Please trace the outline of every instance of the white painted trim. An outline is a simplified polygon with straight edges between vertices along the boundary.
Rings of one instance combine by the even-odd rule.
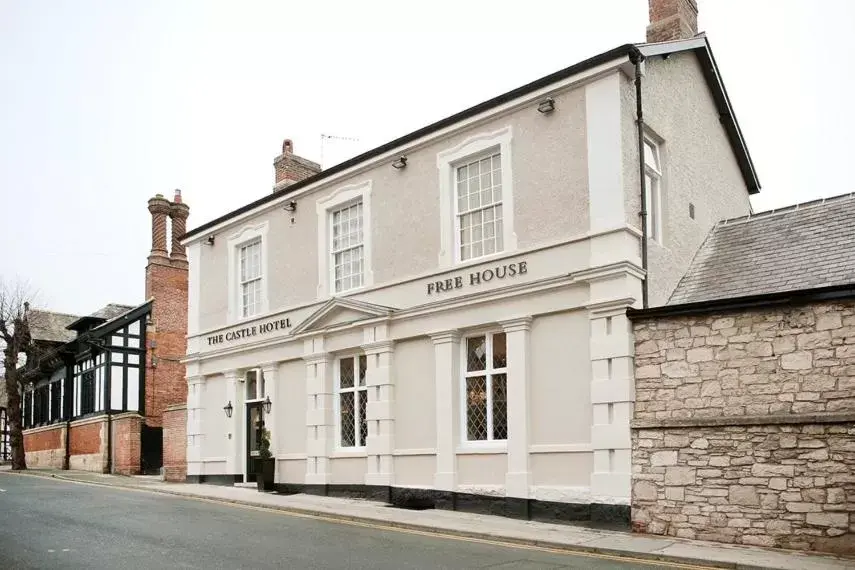
[[[474,442],[468,442],[468,444],[458,446],[455,450],[456,455],[507,455],[507,446],[503,440],[501,445],[470,445]]]
[[[440,231],[441,239],[439,257],[439,264],[441,268],[463,263],[459,254],[459,235],[455,203],[456,196],[455,170],[458,165],[488,152],[496,151],[501,152],[502,183],[503,238],[504,246],[502,252],[464,261],[467,262],[480,262],[496,255],[517,252],[517,237],[514,231],[514,202],[511,141],[513,137],[512,127],[506,126],[501,129],[491,132],[482,132],[470,137],[453,147],[439,152],[436,157],[439,179]]]
[[[317,250],[318,254],[318,282],[317,295],[318,299],[325,299],[334,296],[349,294],[362,290],[373,285],[372,252],[371,196],[372,192],[372,181],[368,180],[355,184],[351,184],[339,188],[325,198],[317,201],[316,206],[316,211],[318,218]],[[332,211],[352,202],[356,202],[361,200],[362,204],[363,226],[363,282],[362,286],[338,293],[334,292],[334,268],[331,262],[331,231],[330,216]]]
[[[589,453],[593,451],[591,444],[587,443],[579,443],[575,444],[537,444],[529,446],[529,454],[543,454],[566,453]]]
[[[364,447],[360,448],[354,448],[354,452],[346,451],[342,448],[335,451],[329,455],[329,459],[336,459],[359,458],[363,458],[367,457],[367,453]]]
[[[227,320],[228,324],[255,319],[269,312],[269,285],[268,256],[269,244],[267,240],[269,223],[265,221],[254,225],[246,225],[227,239],[228,257],[228,307]],[[237,253],[240,247],[256,239],[260,239],[261,245],[262,298],[261,309],[257,314],[246,317],[240,317],[240,293],[237,282],[239,274],[237,265],[239,261]]]
[[[215,463],[226,462],[228,458],[224,457],[210,457],[206,458],[203,458],[196,462],[203,463]]]
[[[628,62],[628,57],[622,56],[514,99],[484,112],[424,136],[404,146],[397,146],[382,154],[360,163],[333,176],[290,193],[285,193],[278,198],[223,221],[188,239],[182,240],[185,245],[206,239],[210,235],[215,235],[225,229],[239,224],[260,214],[278,209],[285,203],[315,192],[327,189],[378,166],[387,163],[403,154],[411,154],[438,141],[452,137],[456,134],[502,117],[534,103],[546,96],[554,97],[619,68]]]
[[[436,455],[437,451],[433,448],[425,448],[421,449],[417,448],[413,448],[411,449],[399,449],[392,452],[392,456],[429,456]]]

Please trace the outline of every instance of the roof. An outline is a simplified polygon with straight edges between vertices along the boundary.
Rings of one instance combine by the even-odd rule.
[[[128,305],[111,303],[91,315],[92,317],[101,318],[105,320],[110,320],[137,307],[134,305]]]
[[[78,316],[61,313],[41,310],[31,309],[27,315],[27,320],[31,337],[33,341],[54,342],[64,343],[74,339],[76,335],[74,331],[68,330],[67,327],[80,318]]]
[[[700,59],[705,78],[711,91],[722,122],[750,193],[759,192],[760,184],[724,87],[708,41],[704,34],[691,39],[653,44],[626,44],[600,54],[457,113],[334,166],[315,175],[268,194],[254,201],[185,233],[180,239],[185,240],[201,234],[227,221],[358,165],[409,144],[421,138],[504,104],[512,100],[547,87],[551,84],[568,78],[619,58],[628,58],[634,54],[640,54],[645,57],[693,50]]]
[[[680,305],[715,300],[850,286],[855,284],[855,193],[819,200],[721,222],[713,228],[666,305]]]

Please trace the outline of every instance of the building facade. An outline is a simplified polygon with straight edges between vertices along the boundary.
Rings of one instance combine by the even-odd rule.
[[[172,203],[159,195],[148,202],[152,218],[152,248],[146,271],[146,302],[138,306],[110,304],[91,315],[81,317],[42,310],[27,310],[27,320],[31,338],[24,367],[23,419],[26,460],[29,467],[48,467],[128,474],[158,473],[165,467],[167,478],[184,480],[184,441],[178,447],[164,431],[164,417],[173,412],[169,406],[176,406],[182,418],[186,392],[183,366],[179,361],[185,350],[187,282],[187,262],[181,244],[166,247],[167,217],[172,219],[172,235],[183,234],[189,210],[177,190]]]
[[[438,506],[536,518],[629,520],[631,443],[629,423],[633,413],[633,339],[627,307],[666,300],[716,220],[749,213],[749,195],[760,188],[704,36],[656,38],[670,42],[622,46],[472,108],[320,173],[302,158],[298,169],[287,165],[296,158],[289,140],[276,160],[277,183],[273,193],[184,235],[190,265],[187,358],[187,479],[223,483],[252,480],[260,430],[270,430],[279,489],[321,493],[366,495],[400,503],[415,495]],[[639,88],[644,122],[637,121]]]

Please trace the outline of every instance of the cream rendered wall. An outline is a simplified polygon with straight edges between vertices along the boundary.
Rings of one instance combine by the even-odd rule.
[[[202,431],[204,435],[201,452],[203,461],[207,458],[224,458],[228,452],[227,430],[223,408],[227,404],[225,376],[220,375],[206,377],[204,385],[202,424]]]
[[[303,360],[282,363],[279,368],[279,381],[278,399],[273,412],[277,414],[277,455],[305,453],[307,433],[306,420],[307,399],[306,390],[306,366]]]
[[[331,474],[330,484],[364,484],[366,471],[366,457],[363,455],[357,457],[337,458],[330,460]]]
[[[492,132],[510,125],[513,131],[511,147],[515,202],[514,213],[518,247],[525,248],[544,242],[585,233],[588,228],[587,167],[584,86],[555,96],[556,111],[544,116],[531,106],[469,128],[462,132],[407,153],[409,159],[405,170],[396,170],[386,163],[346,179],[323,185],[319,190],[298,198],[298,209],[293,215],[278,208],[232,225],[216,233],[214,246],[202,244],[200,258],[200,331],[227,324],[228,239],[246,226],[268,222],[268,287],[269,311],[318,301],[317,204],[342,187],[372,181],[372,210],[371,215],[374,285],[437,269],[440,243],[439,194],[439,173],[436,162],[437,153],[452,148],[473,135]]]
[[[508,461],[506,453],[493,453],[489,454],[475,453],[457,453],[458,485],[479,485],[504,487],[508,468]]]
[[[532,445],[579,443],[590,443],[592,418],[590,399],[591,371],[588,314],[584,310],[538,317],[533,320],[531,331],[531,364],[530,405],[531,415],[530,420]]]
[[[394,458],[395,482],[395,486],[410,487],[418,487],[429,488],[433,486],[434,482],[434,474],[436,470],[436,460],[434,455],[421,455],[417,456],[398,456]]]
[[[578,453],[538,453],[531,456],[532,477],[534,486],[564,487],[588,487],[593,469],[593,454],[589,452],[580,452]]]
[[[691,52],[671,55],[667,60],[657,56],[646,60],[646,75],[642,80],[642,98],[645,123],[654,135],[664,140],[661,146],[663,162],[663,246],[651,241],[649,245],[649,295],[650,307],[665,304],[713,225],[721,219],[746,215],[750,212],[749,195],[717,110],[695,55]],[[625,78],[622,89],[625,181],[627,193],[627,213],[629,222],[639,227],[639,186],[634,84]],[[695,205],[695,219],[689,218],[689,202]]]
[[[434,347],[429,338],[416,338],[395,343],[394,363],[395,395],[395,447],[400,450],[433,449],[436,445],[436,405],[434,373]]]

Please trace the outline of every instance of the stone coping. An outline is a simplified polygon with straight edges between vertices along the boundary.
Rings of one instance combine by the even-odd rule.
[[[50,424],[22,430],[23,434],[26,435],[34,434],[59,429],[63,429],[67,426],[65,421],[61,421],[59,422]]]
[[[186,403],[179,403],[177,404],[173,404],[169,405],[164,408],[164,412],[183,410],[187,408],[187,407]]]
[[[830,413],[796,414],[721,416],[686,418],[645,419],[635,419],[630,422],[631,429],[686,428],[734,426],[818,424],[833,423],[846,423],[855,422],[855,412],[834,412]]]

